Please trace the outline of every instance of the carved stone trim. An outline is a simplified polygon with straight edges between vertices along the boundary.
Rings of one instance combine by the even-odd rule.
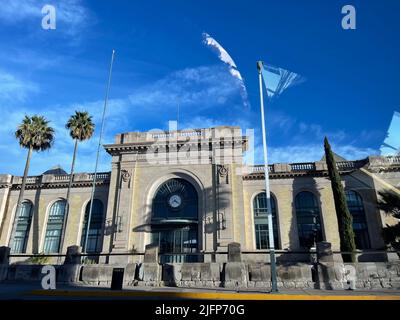
[[[218,170],[217,168],[218,174],[218,182],[220,183],[229,184],[229,180],[228,179],[229,175],[229,171],[228,167],[227,167],[223,165],[218,165]]]

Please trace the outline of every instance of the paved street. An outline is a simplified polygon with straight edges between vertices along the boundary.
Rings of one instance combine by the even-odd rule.
[[[252,300],[254,299],[261,300],[265,299],[270,300],[320,300],[341,299],[396,299],[400,300],[400,291],[384,289],[376,290],[335,290],[295,289],[280,289],[279,293],[273,294],[254,289],[241,290],[238,292],[224,288],[212,289],[181,288],[163,287],[127,287],[120,291],[113,291],[106,287],[82,286],[58,286],[56,290],[42,290],[39,283],[2,283],[0,286],[0,300],[40,300],[47,299],[52,300],[79,299],[79,300],[106,299],[195,299]]]

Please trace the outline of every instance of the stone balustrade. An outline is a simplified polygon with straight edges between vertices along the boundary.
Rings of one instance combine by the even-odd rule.
[[[271,164],[268,166],[269,170],[269,173],[309,173],[323,171],[328,171],[327,165],[325,161],[318,161],[316,162],[294,163],[281,163]],[[364,166],[368,163],[368,160],[357,160],[353,161],[345,161],[337,162],[337,166],[340,171],[349,171],[358,169]],[[255,165],[248,168],[247,172],[255,174],[265,172],[265,165]],[[378,164],[386,163],[386,165],[396,163],[395,161],[399,161],[398,163],[400,166],[400,159],[390,160],[390,161],[383,157],[377,157],[380,158],[384,158],[386,159]],[[378,162],[375,158],[373,163],[378,163]]]
[[[26,183],[28,185],[53,184],[52,183],[58,184],[60,183],[65,184],[69,182],[70,176],[69,174],[53,175],[55,174],[45,174],[38,176],[28,176]],[[4,174],[0,176],[0,185],[18,185],[22,184],[23,178],[19,176],[15,176]],[[73,183],[88,182],[92,182],[94,177],[94,173],[78,173],[73,176]],[[107,183],[110,179],[111,172],[103,172],[101,173],[97,173],[96,180],[99,183]]]

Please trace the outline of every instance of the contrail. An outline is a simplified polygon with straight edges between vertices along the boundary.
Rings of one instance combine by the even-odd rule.
[[[227,65],[228,65],[230,74],[237,80],[241,88],[240,93],[245,107],[249,107],[248,96],[244,81],[234,61],[227,51],[212,37],[206,33],[202,34],[204,44],[214,50],[218,54],[218,58]]]

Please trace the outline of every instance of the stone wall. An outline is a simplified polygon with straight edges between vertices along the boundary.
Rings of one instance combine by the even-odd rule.
[[[326,289],[330,290],[335,289],[346,289],[350,288],[355,289],[372,289],[370,290],[386,288],[387,289],[400,289],[400,262],[364,262],[352,264],[334,263],[327,266],[326,264],[320,264],[318,267],[319,280],[316,287],[322,289]]]
[[[235,263],[231,264],[225,263],[182,263],[180,264],[167,264],[159,265],[159,269],[154,266],[146,266],[147,270],[143,269],[146,264],[128,264],[124,266],[108,265],[78,265],[77,270],[77,276],[69,281],[65,278],[67,268],[63,265],[56,266],[57,276],[57,282],[75,282],[82,284],[100,286],[110,286],[112,278],[113,267],[124,267],[124,286],[162,286],[208,288],[216,288],[221,287],[234,289],[245,288],[263,288],[267,289],[271,288],[270,275],[270,265],[266,263]],[[309,264],[277,265],[277,274],[278,288],[316,288],[332,290],[337,289],[346,289],[352,286],[356,289],[366,290],[383,289],[400,289],[400,262],[389,262],[387,263],[368,263],[346,264],[337,263],[324,270],[320,265],[314,273],[314,266]],[[31,281],[40,283],[42,276],[41,271],[42,265],[15,264],[8,266],[6,276],[0,279],[0,281],[26,282]],[[352,279],[352,269],[356,276]]]
[[[157,246],[148,245],[142,263],[81,265],[80,246],[74,246],[68,247],[64,263],[56,266],[57,283],[77,283],[89,285],[110,286],[114,268],[124,268],[124,286],[162,286],[207,288],[216,288],[221,287],[233,289],[248,288],[271,288],[271,281],[270,264],[265,262],[254,262],[242,261],[242,255],[239,243],[230,243],[228,247],[227,262],[185,263],[169,263],[161,264],[157,262],[159,253]],[[387,262],[373,262],[343,263],[333,255],[330,243],[322,242],[317,245],[318,262],[313,263],[277,262],[277,281],[278,287],[289,288],[347,289],[376,289],[385,288],[400,289],[400,262],[398,257]],[[8,247],[0,247],[0,281],[35,281],[40,282],[43,276],[41,272],[43,265],[22,263],[10,264]]]

